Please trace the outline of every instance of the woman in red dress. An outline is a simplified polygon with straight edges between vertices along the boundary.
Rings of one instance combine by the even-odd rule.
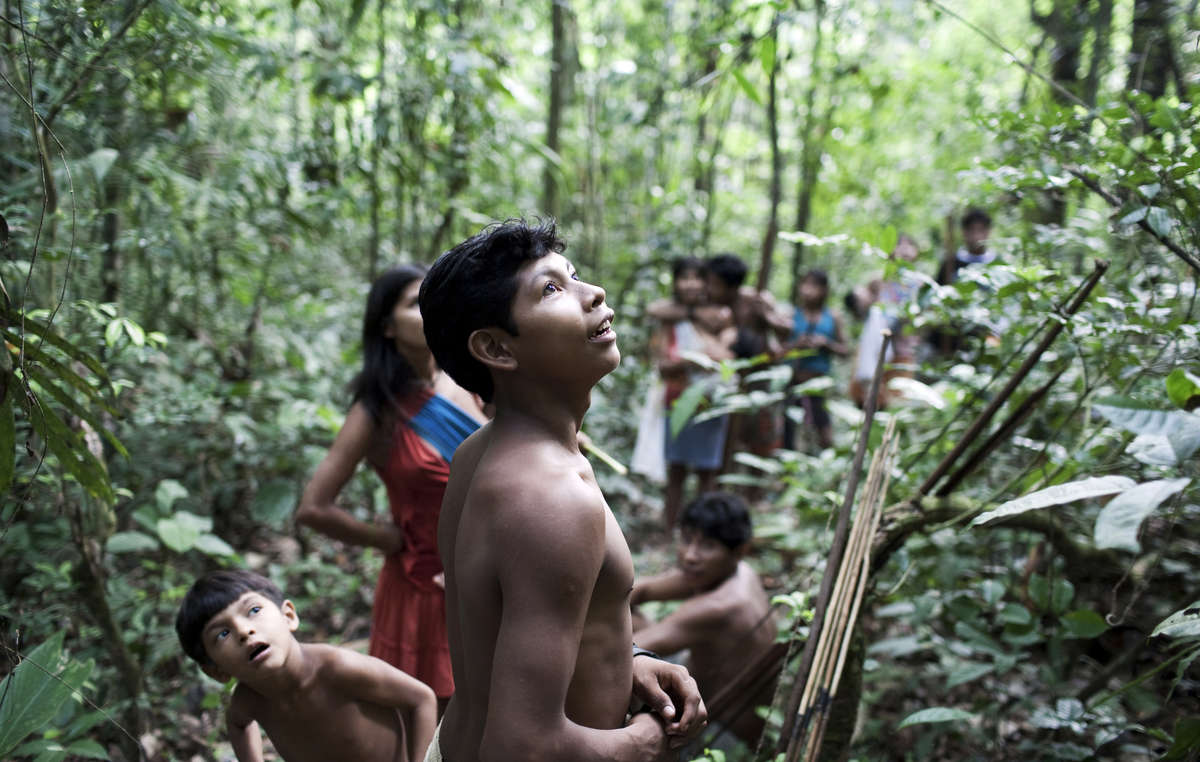
[[[462,440],[486,420],[477,397],[458,386],[438,369],[426,344],[417,299],[425,269],[403,265],[384,274],[371,286],[363,326],[363,368],[351,385],[354,401],[341,430],[305,490],[296,513],[297,522],[345,543],[380,549],[386,558],[376,587],[369,652],[430,685],[443,705],[454,690],[446,632],[443,572],[436,544],[437,522],[453,451]],[[365,458],[386,485],[392,520],[376,523],[361,521],[336,504],[338,494]]]

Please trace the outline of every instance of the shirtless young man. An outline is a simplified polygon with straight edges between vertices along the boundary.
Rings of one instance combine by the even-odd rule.
[[[705,695],[712,696],[768,650],[776,639],[777,625],[758,574],[744,560],[752,534],[751,521],[743,499],[726,492],[708,492],[689,503],[682,516],[677,568],[636,582],[630,601],[634,606],[649,601],[684,600],[678,609],[658,622],[652,622],[635,613],[635,638],[640,645],[666,655],[689,650],[687,665]],[[744,712],[729,722],[729,728],[747,744],[755,744],[765,724],[754,712]],[[756,701],[759,705],[770,704],[774,688],[773,682],[765,686]]]
[[[495,418],[461,444],[454,457],[439,523],[438,543],[446,575],[447,621],[456,689],[427,758],[453,762],[562,760],[571,762],[664,760],[701,730],[706,716],[694,682],[683,669],[647,656],[633,657],[629,596],[633,582],[632,558],[624,538],[579,448],[577,434],[595,383],[616,367],[620,359],[604,289],[578,279],[551,222],[531,226],[519,220],[493,225],[443,255],[427,274],[420,297],[426,337],[439,365],[462,386],[494,404]],[[635,695],[658,713],[626,717]]]

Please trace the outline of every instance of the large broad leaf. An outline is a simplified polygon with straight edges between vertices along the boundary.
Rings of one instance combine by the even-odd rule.
[[[170,518],[160,519],[156,522],[156,530],[163,543],[176,552],[183,553],[197,546],[202,535],[208,533],[212,527],[211,519],[198,516],[185,511],[180,511]]]
[[[1200,377],[1180,368],[1176,368],[1167,376],[1165,383],[1168,395],[1172,402],[1180,408],[1190,411],[1200,406]]]
[[[1189,717],[1179,719],[1175,727],[1174,740],[1171,746],[1161,759],[1166,760],[1176,760],[1195,759],[1192,755],[1200,746],[1200,718]]]
[[[1185,459],[1200,447],[1200,415],[1174,410],[1162,410],[1140,407],[1125,399],[1110,399],[1104,403],[1095,405],[1093,409],[1116,426],[1139,435],[1156,435],[1168,437],[1179,461]]]
[[[160,546],[157,540],[141,532],[131,530],[115,533],[109,538],[105,546],[106,550],[111,553],[117,553],[134,552],[146,550],[155,550]]]
[[[93,662],[66,661],[62,653],[64,632],[59,631],[28,654],[9,676],[0,682],[0,696],[5,696],[0,708],[0,758],[4,758],[29,734],[39,729],[55,717],[61,707],[92,673]]]
[[[999,518],[1015,515],[1032,510],[1118,493],[1133,487],[1137,483],[1132,479],[1122,476],[1094,477],[1052,486],[1004,503],[995,509],[981,514],[972,521],[972,526],[980,525]]]
[[[959,709],[944,707],[931,707],[913,713],[906,717],[897,727],[901,729],[915,724],[932,723],[938,723],[973,719],[976,715]]]
[[[1191,481],[1188,477],[1153,481],[1138,485],[1120,494],[1106,505],[1097,518],[1094,533],[1095,542],[1099,548],[1113,548],[1140,552],[1140,547],[1137,538],[1139,527],[1144,518],[1170,496],[1180,491]]]
[[[706,389],[704,384],[693,384],[684,390],[678,398],[673,403],[670,414],[670,437],[677,437],[697,409],[706,400]]]
[[[1200,636],[1200,601],[1196,601],[1186,608],[1176,612],[1159,623],[1152,633],[1151,637],[1161,636],[1172,637],[1191,637]]]

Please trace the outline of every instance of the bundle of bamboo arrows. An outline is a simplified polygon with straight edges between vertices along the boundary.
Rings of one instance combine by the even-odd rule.
[[[870,572],[870,547],[879,526],[891,468],[896,454],[895,418],[887,426],[882,442],[873,457],[864,491],[849,535],[843,562],[837,570],[828,605],[829,614],[822,629],[813,635],[816,639],[811,671],[796,678],[804,689],[795,713],[797,725],[786,756],[787,762],[816,760],[829,716],[828,711],[838,687]]]

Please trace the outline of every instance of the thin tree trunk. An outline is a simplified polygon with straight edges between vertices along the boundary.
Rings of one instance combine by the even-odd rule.
[[[805,95],[805,115],[801,135],[800,177],[797,198],[795,231],[807,231],[811,214],[812,198],[817,177],[822,148],[813,144],[817,125],[816,104],[816,95],[818,84],[821,80],[821,59],[823,44],[823,21],[825,8],[824,0],[815,0],[815,14],[814,37],[809,74],[809,85]],[[796,241],[793,250],[791,287],[788,298],[794,298],[803,271],[805,247],[802,242]]]
[[[370,206],[368,245],[368,280],[374,281],[379,269],[381,230],[380,212],[382,201],[380,182],[380,166],[383,150],[387,140],[386,95],[386,37],[385,14],[386,0],[379,0],[377,7],[377,51],[378,63],[376,111],[371,139],[370,166],[367,176]]]
[[[542,211],[557,218],[560,214],[557,182],[558,168],[554,165],[560,153],[560,133],[564,100],[566,69],[566,10],[564,5],[567,0],[551,0],[552,47],[549,86],[549,101],[546,134],[546,146],[550,155],[546,158],[543,177]]]
[[[1166,91],[1168,74],[1174,65],[1167,19],[1168,5],[1166,0],[1135,0],[1130,49],[1128,60],[1127,88],[1139,90],[1154,98],[1162,97]]]
[[[783,165],[779,142],[777,114],[777,76],[779,71],[778,32],[778,18],[772,23],[772,30],[769,41],[774,53],[768,80],[767,125],[772,160],[769,195],[769,209],[768,220],[761,248],[761,255],[757,283],[757,289],[762,290],[768,288],[778,228],[778,208],[781,202],[782,190],[781,180]]]

